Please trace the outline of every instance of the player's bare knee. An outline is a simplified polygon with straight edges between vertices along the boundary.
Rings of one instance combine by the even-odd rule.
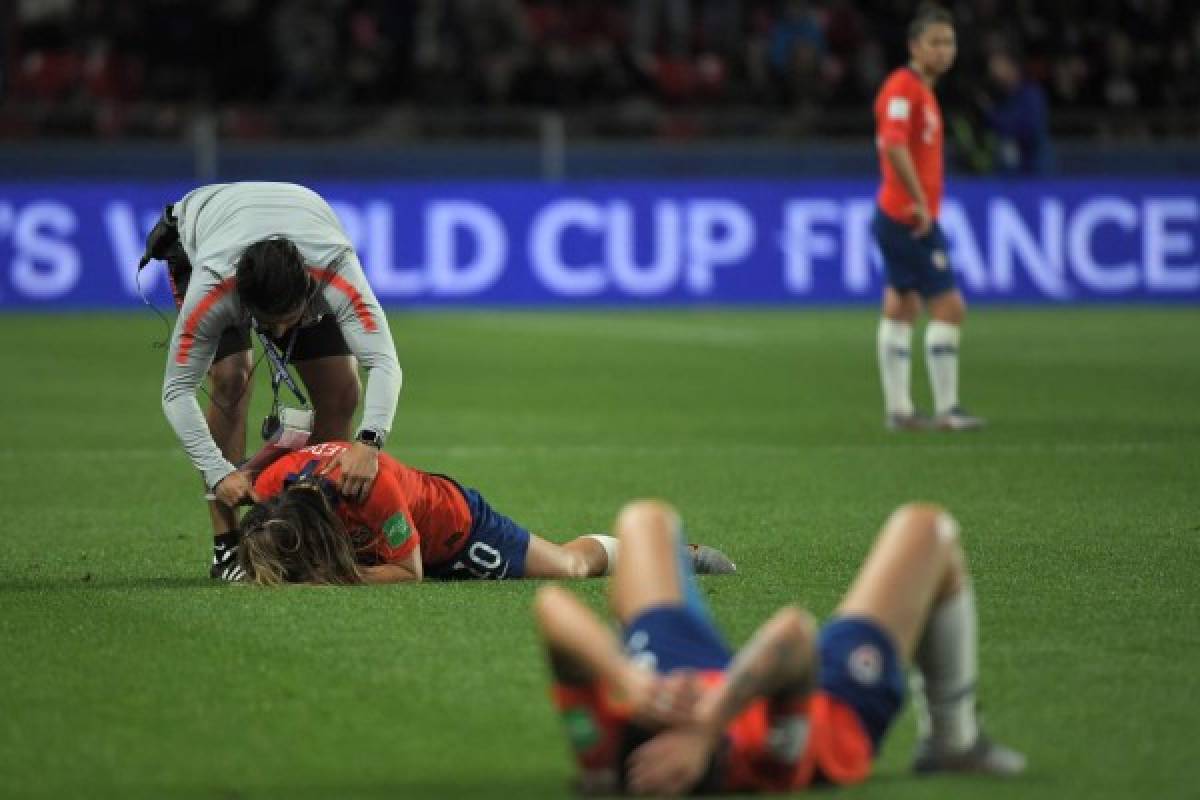
[[[968,578],[965,555],[961,545],[959,523],[945,508],[935,504],[921,503],[910,503],[896,510],[890,523],[904,538],[907,547],[923,552],[929,559],[935,559],[944,566],[936,593],[938,598],[950,596],[960,590]]]
[[[658,500],[638,500],[630,503],[623,507],[618,516],[616,526],[616,534],[618,538],[652,536],[672,536],[679,526],[679,516],[675,509],[668,503]]]
[[[775,625],[779,626],[784,634],[792,641],[812,642],[816,640],[818,625],[813,615],[806,610],[794,605],[788,605],[775,614]]]
[[[935,550],[949,551],[958,547],[958,525],[952,515],[938,504],[914,502],[901,506],[893,514],[888,526],[898,528],[909,542],[919,541],[920,545]]]

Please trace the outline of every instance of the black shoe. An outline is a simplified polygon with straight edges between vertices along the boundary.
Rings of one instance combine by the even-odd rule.
[[[214,537],[213,561],[210,570],[210,577],[215,580],[234,582],[242,581],[246,576],[245,570],[241,566],[238,559],[238,547],[241,539],[237,532],[228,532]]]

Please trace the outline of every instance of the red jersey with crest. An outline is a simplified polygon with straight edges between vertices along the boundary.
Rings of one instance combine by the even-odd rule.
[[[932,217],[938,217],[943,189],[943,128],[940,107],[933,91],[910,66],[893,71],[881,88],[875,101],[876,141],[883,179],[877,198],[879,206],[886,215],[903,224],[913,224],[913,207],[915,202],[886,156],[885,149],[897,145],[906,146],[911,156]]]
[[[379,473],[365,502],[357,503],[341,498],[335,510],[367,561],[384,564],[404,562],[419,546],[423,564],[434,566],[453,560],[467,540],[471,529],[471,514],[465,498],[453,481],[405,465],[385,453],[379,453]],[[307,447],[280,458],[260,474],[255,483],[255,491],[264,500],[279,495],[289,475],[300,472],[312,464],[316,472],[351,445],[344,442],[328,442]],[[335,469],[325,476],[336,481],[341,471]]]
[[[721,784],[718,788],[722,793],[785,792],[801,789],[819,781],[837,784],[850,784],[864,781],[870,773],[873,746],[855,711],[847,704],[819,690],[791,712],[794,721],[808,728],[798,756],[790,760],[781,757],[772,747],[771,729],[782,719],[771,714],[765,699],[754,700],[726,729],[727,748],[721,770]],[[553,685],[553,698],[568,730],[583,784],[603,783],[619,771],[623,736],[630,721],[629,711],[611,699],[603,685],[598,682],[584,686]],[[711,692],[726,679],[723,671],[700,672],[701,681]]]

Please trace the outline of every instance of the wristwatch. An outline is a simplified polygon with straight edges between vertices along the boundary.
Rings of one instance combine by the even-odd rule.
[[[373,447],[378,450],[382,450],[384,443],[384,436],[378,431],[371,429],[361,429],[356,436],[355,441]]]

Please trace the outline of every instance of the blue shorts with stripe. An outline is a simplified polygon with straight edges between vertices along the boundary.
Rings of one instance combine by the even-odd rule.
[[[947,241],[940,225],[935,222],[930,232],[925,237],[915,238],[911,228],[890,218],[877,208],[871,224],[872,233],[882,256],[888,285],[899,292],[917,291],[925,298],[931,298],[956,288],[955,276],[949,262]]]
[[[884,736],[901,709],[905,695],[905,678],[897,649],[890,635],[872,620],[862,617],[834,617],[821,628],[818,641],[820,663],[819,684],[823,691],[845,703],[856,711],[877,752]]]
[[[644,609],[624,626],[623,639],[627,655],[637,663],[664,674],[677,669],[720,670],[727,668],[732,659],[732,651],[715,626],[695,579],[689,551],[681,535],[677,552],[676,567],[682,592],[681,603],[655,606]]]
[[[456,557],[427,571],[426,577],[437,580],[487,580],[516,579],[524,576],[531,534],[523,527],[508,517],[494,510],[477,490],[464,487],[455,482],[466,501],[471,515],[471,527],[469,536]]]

